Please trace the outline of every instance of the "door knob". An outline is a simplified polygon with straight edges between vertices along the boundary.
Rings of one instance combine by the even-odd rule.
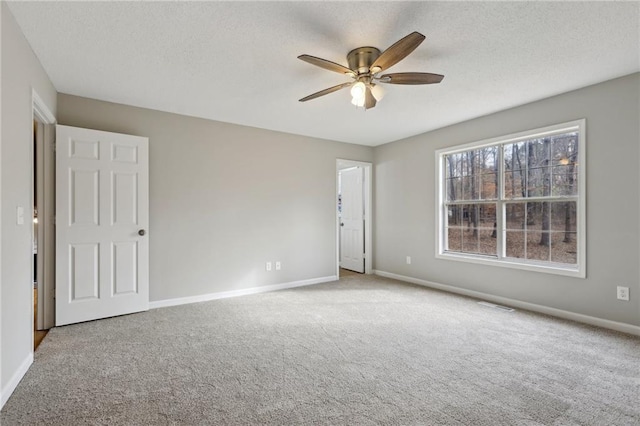
[[[140,229],[138,232],[138,233],[140,236],[144,236],[146,232],[145,231],[144,229]]]
[[[340,223],[341,228],[343,225],[344,227],[344,223]]]

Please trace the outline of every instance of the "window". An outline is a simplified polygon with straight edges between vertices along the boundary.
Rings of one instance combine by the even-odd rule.
[[[580,277],[585,277],[584,164],[584,120],[437,151],[439,193],[437,227],[437,257],[555,273]]]

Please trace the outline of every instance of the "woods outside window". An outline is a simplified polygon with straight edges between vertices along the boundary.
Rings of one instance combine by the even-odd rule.
[[[584,175],[584,119],[573,122],[438,151],[436,160],[439,191],[437,226],[437,257],[483,263],[487,262],[509,267],[537,270],[581,277],[585,277]]]

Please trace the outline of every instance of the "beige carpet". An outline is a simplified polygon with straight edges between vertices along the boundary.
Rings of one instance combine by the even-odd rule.
[[[520,311],[508,313],[479,305],[474,300],[377,277],[353,275],[335,283],[177,307],[53,329],[37,351],[34,364],[0,414],[1,424],[83,425],[212,424],[453,425],[640,425],[640,338]]]

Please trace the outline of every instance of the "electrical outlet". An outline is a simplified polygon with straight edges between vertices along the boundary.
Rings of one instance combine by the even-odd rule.
[[[620,300],[629,301],[629,287],[618,286],[617,289],[617,299]]]
[[[406,264],[409,264],[407,265],[411,264],[411,258],[410,256],[406,256]]]
[[[281,270],[281,263],[280,261],[276,261],[275,264],[275,270]]]
[[[265,267],[266,271],[272,271],[272,262],[266,262],[266,266]]]

